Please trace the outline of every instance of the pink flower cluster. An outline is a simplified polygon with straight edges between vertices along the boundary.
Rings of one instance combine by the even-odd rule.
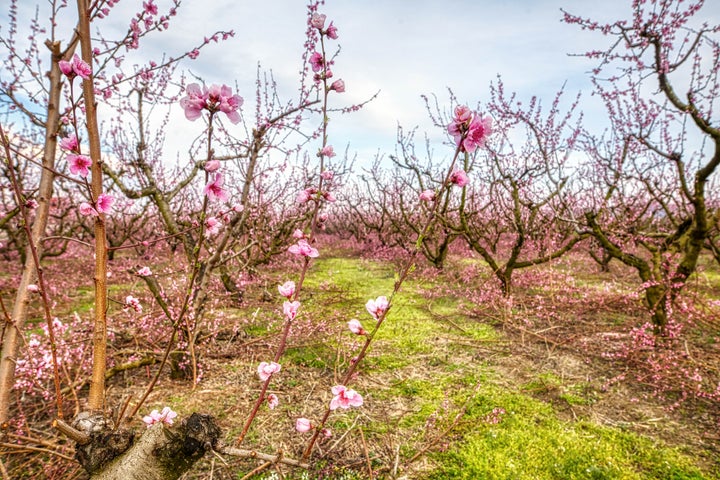
[[[492,119],[488,116],[482,118],[476,113],[472,111],[466,106],[458,106],[455,108],[453,120],[448,127],[448,132],[454,139],[461,151],[471,153],[484,144],[487,138],[491,133]]]
[[[348,389],[342,385],[339,385],[332,387],[331,391],[334,396],[330,403],[329,410],[335,410],[339,408],[347,409],[351,407],[360,407],[363,403],[363,397],[354,390]]]
[[[92,68],[75,53],[71,61],[59,60],[58,65],[62,73],[71,79],[79,76],[84,79],[88,79],[92,73]]]
[[[281,369],[281,365],[275,362],[261,362],[257,369],[260,380],[264,382],[270,378],[273,374],[278,373]]]
[[[212,113],[220,111],[226,114],[229,120],[234,124],[238,124],[241,118],[238,110],[243,105],[243,98],[238,95],[233,95],[231,88],[225,85],[220,86],[214,84],[209,87],[200,87],[197,83],[192,83],[187,86],[186,92],[187,96],[181,99],[180,104],[183,109],[187,119],[193,121],[197,119],[201,116],[203,110],[207,110]]]
[[[174,420],[178,414],[166,406],[161,412],[154,410],[147,416],[143,417],[143,421],[147,426],[148,428],[157,423],[162,423],[169,426],[174,424]]]
[[[107,214],[111,213],[115,199],[113,196],[106,194],[100,194],[94,206],[87,202],[82,202],[78,207],[80,214],[84,216],[97,216],[101,213]]]

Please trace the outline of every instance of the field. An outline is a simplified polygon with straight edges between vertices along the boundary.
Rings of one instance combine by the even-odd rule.
[[[719,478],[718,402],[693,396],[673,407],[683,388],[666,388],[664,382],[683,378],[675,372],[667,372],[665,381],[642,381],[653,374],[639,365],[641,352],[610,358],[631,344],[631,329],[643,323],[646,314],[633,290],[631,274],[615,263],[606,274],[577,254],[540,269],[520,273],[512,302],[500,296],[483,263],[470,255],[454,254],[443,272],[428,267],[417,270],[400,292],[390,315],[353,383],[366,401],[361,409],[335,412],[327,425],[333,435],[318,446],[319,461],[311,471],[268,466],[252,478],[301,478],[684,479]],[[261,411],[243,447],[298,458],[309,435],[294,431],[294,418],[317,415],[329,399],[329,390],[352,357],[359,343],[346,327],[350,318],[366,319],[365,300],[391,289],[395,278],[393,262],[349,248],[324,247],[329,253],[313,263],[304,289],[306,296],[272,390],[281,399],[278,408]],[[215,415],[228,443],[235,439],[258,392],[255,366],[270,354],[279,336],[279,297],[271,293],[288,264],[268,269],[248,284],[242,305],[220,300],[208,314],[208,329],[198,346],[202,376],[198,384],[164,375],[144,406],[147,411],[168,405],[182,416],[196,411]],[[697,368],[710,378],[717,378],[719,361],[717,323],[708,316],[689,327],[683,338],[684,361],[677,369]],[[156,365],[116,371],[109,381],[109,404],[121,405],[129,395],[140,396]],[[208,455],[189,478],[238,479],[258,466],[257,460],[240,461]],[[695,300],[719,298],[718,269],[710,265],[692,281]],[[133,339],[129,330],[113,342],[115,352],[151,350],[155,338],[140,330]],[[68,296],[67,311],[87,315],[90,297],[76,293]],[[13,463],[24,457],[28,466],[39,460],[37,452],[25,457],[12,450],[5,452]],[[131,282],[111,287],[119,298],[136,287]],[[69,477],[82,476],[72,462],[65,462]],[[84,285],[66,285],[72,292],[85,292]],[[165,269],[170,274],[174,262],[167,261]],[[69,446],[58,450],[70,456]]]

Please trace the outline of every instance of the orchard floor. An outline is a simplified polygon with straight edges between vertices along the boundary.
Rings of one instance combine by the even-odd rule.
[[[334,411],[327,422],[333,436],[319,443],[311,472],[272,465],[247,479],[377,478],[444,479],[720,479],[719,402],[691,399],[670,410],[676,391],[660,392],[634,375],[633,359],[607,358],[629,341],[629,329],[642,323],[645,314],[632,293],[636,283],[632,273],[613,265],[610,273],[597,273],[595,266],[573,258],[518,275],[512,303],[498,296],[483,264],[471,258],[452,257],[445,271],[419,270],[405,283],[352,386],[365,397],[362,408]],[[336,252],[314,261],[301,294],[302,305],[279,374],[274,375],[271,390],[281,402],[273,411],[263,405],[242,447],[298,459],[310,435],[295,432],[295,419],[302,416],[317,422],[332,396],[330,392],[357,352],[360,341],[346,327],[351,317],[369,325],[365,301],[390,292],[395,281],[393,262]],[[216,332],[199,343],[203,378],[195,388],[186,380],[171,380],[164,374],[142,411],[169,405],[182,415],[197,411],[216,415],[228,443],[234,442],[258,393],[257,364],[272,358],[282,319],[282,302],[274,286],[288,279],[286,269],[271,271],[247,287],[242,305],[221,305],[208,312],[209,318],[220,319]],[[693,364],[717,384],[720,359],[718,322],[709,317],[695,320],[695,328],[706,335],[688,335],[684,347]],[[240,479],[264,462],[207,455],[185,479]],[[154,366],[119,373],[110,381],[109,402],[118,405],[129,395],[141,395]],[[720,299],[720,276],[710,267],[695,280],[696,298]]]

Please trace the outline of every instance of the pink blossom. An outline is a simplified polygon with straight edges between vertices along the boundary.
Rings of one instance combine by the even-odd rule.
[[[297,432],[304,433],[310,431],[313,427],[311,422],[309,419],[303,418],[298,418],[296,421],[295,427]]]
[[[126,307],[131,308],[137,312],[138,313],[142,313],[142,306],[137,298],[134,297],[130,295],[129,294],[126,298],[125,303]]]
[[[465,106],[460,106],[455,108],[455,117],[448,127],[448,131],[453,137],[457,145],[461,147],[461,150],[466,152],[471,153],[478,147],[483,145],[491,132],[491,117],[485,117],[481,119],[478,115],[473,113]]]
[[[172,420],[177,417],[177,413],[173,411],[169,407],[165,406],[161,412],[154,410],[147,416],[143,417],[143,422],[146,423],[148,428],[153,425],[157,423],[163,423],[167,425],[173,425],[174,421]]]
[[[153,2],[153,0],[149,0],[148,2],[143,2],[143,8],[145,12],[146,13],[150,15],[157,15],[158,13],[158,7]]]
[[[274,362],[261,362],[257,369],[260,380],[264,382],[270,378],[274,374],[280,371],[282,367],[278,363]]]
[[[81,215],[86,216],[97,216],[98,214],[94,207],[87,202],[82,202],[79,206],[78,208]]]
[[[186,96],[181,99],[180,104],[184,111],[187,119],[193,121],[200,117],[203,109],[213,112],[219,111],[225,113],[230,121],[236,125],[241,119],[238,109],[243,105],[243,99],[238,95],[233,95],[231,88],[225,85],[220,86],[214,84],[209,87],[203,87],[202,90],[198,84],[194,83],[188,85],[186,89]]]
[[[297,203],[302,204],[307,203],[317,191],[317,189],[313,188],[309,188],[299,192],[299,193],[296,199]]]
[[[457,105],[454,110],[454,121],[457,122],[462,123],[466,122],[472,118],[473,113],[468,106],[462,105]]]
[[[207,239],[218,234],[222,225],[222,222],[216,218],[210,215],[204,222],[206,230],[204,235]]]
[[[321,431],[322,436],[327,439],[332,438],[332,431],[328,428],[323,428]]]
[[[278,406],[279,402],[279,400],[276,394],[269,394],[267,397],[267,401],[269,409],[273,409]]]
[[[429,190],[429,189],[424,191],[419,195],[419,199],[422,201],[434,201],[436,197],[436,194],[434,190]]]
[[[343,80],[339,79],[334,81],[331,85],[329,89],[341,93],[345,92],[345,84]]]
[[[79,76],[84,79],[88,79],[92,73],[92,68],[76,54],[75,54],[70,62],[62,60],[58,62],[58,66],[64,75],[71,79],[77,76]]]
[[[369,313],[378,321],[384,313],[389,309],[389,302],[386,296],[378,296],[375,300],[371,299],[366,303],[366,308]]]
[[[300,256],[304,256],[312,258],[315,258],[319,256],[318,250],[313,247],[304,239],[300,239],[296,245],[293,245],[288,248],[288,252]]]
[[[320,150],[320,154],[321,156],[325,156],[331,158],[335,156],[336,155],[332,146],[331,145],[327,145]]]
[[[301,239],[306,238],[306,237],[303,231],[299,229],[295,229],[292,236],[294,237],[292,238]]]
[[[315,28],[319,29],[317,30],[321,30],[324,28],[324,24],[326,19],[326,15],[317,13],[313,13],[310,19],[310,25]]]
[[[309,61],[310,61],[313,72],[318,72],[322,70],[324,66],[324,59],[322,54],[318,52],[314,52],[310,57]]]
[[[364,335],[367,333],[360,323],[357,319],[353,319],[348,322],[348,326],[351,332],[357,335]]]
[[[458,186],[458,187],[462,187],[466,186],[469,182],[466,172],[463,170],[456,170],[451,174],[450,178],[450,182]]]
[[[211,160],[206,162],[204,166],[204,170],[209,173],[212,173],[217,171],[220,167],[220,162],[217,160]]]
[[[332,203],[333,203],[337,200],[331,192],[325,192],[323,193],[323,197],[327,202]]]
[[[114,197],[110,195],[106,194],[100,194],[96,202],[96,208],[98,212],[108,214],[112,211],[113,205],[115,201]]]
[[[32,293],[36,293],[40,291],[38,285],[34,284],[29,284],[27,287],[27,291],[31,292]]]
[[[142,276],[148,276],[152,275],[151,269],[149,267],[145,266],[144,266],[137,271],[137,275]]]
[[[363,404],[363,400],[362,396],[352,389],[348,389],[342,385],[333,386],[331,390],[334,397],[330,403],[329,410],[335,410],[338,408],[346,409],[352,407],[359,407]]]
[[[332,21],[331,22],[327,29],[325,33],[329,38],[333,39],[337,39],[338,37],[338,31],[337,29],[334,25]]]
[[[201,117],[201,111],[206,107],[206,99],[199,85],[195,83],[187,85],[186,92],[186,96],[180,102],[181,107],[184,109],[185,115],[188,120],[193,121]]]
[[[287,319],[291,321],[295,319],[297,315],[297,312],[300,306],[300,301],[295,301],[291,302],[286,300],[283,305],[283,312]]]
[[[70,135],[61,139],[60,144],[60,148],[67,151],[72,152],[78,152],[79,142],[75,134],[70,134]]]
[[[63,74],[69,77],[74,74],[72,67],[72,63],[68,61],[64,60],[60,60],[58,63],[59,68]]]
[[[92,164],[91,158],[85,155],[71,154],[67,156],[67,160],[69,164],[71,174],[79,175],[84,178],[88,176],[89,172],[89,168]]]
[[[329,170],[326,170],[321,173],[321,178],[328,181],[332,180],[334,176],[334,172]]]
[[[39,205],[37,201],[33,199],[28,199],[25,203],[25,207],[31,210],[37,209]]]
[[[201,52],[197,49],[193,49],[192,51],[188,52],[188,57],[191,59],[195,59],[199,57],[200,53]]]
[[[492,119],[488,116],[481,119],[477,116],[475,116],[469,125],[468,132],[464,141],[463,142],[463,147],[466,152],[471,153],[478,147],[482,146],[491,132],[492,124]]]
[[[223,202],[227,200],[228,196],[227,192],[222,188],[224,183],[224,179],[222,173],[219,172],[215,173],[213,181],[209,182],[205,187],[204,192],[208,197],[211,201],[216,200]]]
[[[295,282],[291,281],[286,281],[283,285],[278,286],[278,290],[281,295],[289,299],[294,295],[296,287]]]

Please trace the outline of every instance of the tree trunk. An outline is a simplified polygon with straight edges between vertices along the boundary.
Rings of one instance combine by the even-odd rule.
[[[115,431],[107,431],[91,434],[92,440],[88,445],[78,447],[78,459],[90,474],[92,480],[174,480],[179,478],[191,468],[209,449],[217,449],[221,431],[211,415],[193,414],[170,428],[159,422],[149,428],[133,443],[129,440],[132,445],[114,458],[107,458],[118,453],[108,451],[107,445]],[[123,435],[121,442],[127,440],[127,435]]]

